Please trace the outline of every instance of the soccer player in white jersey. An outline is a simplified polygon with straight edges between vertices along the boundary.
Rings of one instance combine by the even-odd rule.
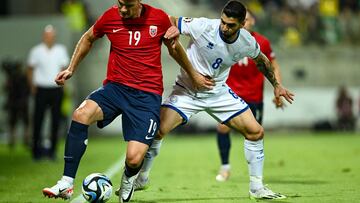
[[[230,67],[245,57],[250,57],[256,62],[257,66],[274,88],[274,94],[276,98],[283,97],[290,103],[292,103],[294,95],[286,89],[277,81],[271,64],[267,57],[261,52],[258,44],[248,31],[243,28],[245,22],[246,10],[245,6],[239,1],[231,0],[224,7],[221,14],[221,19],[193,18],[173,18],[181,34],[185,35],[191,38],[190,43],[187,49],[187,54],[192,64],[197,71],[213,79],[216,84],[213,89],[209,90],[197,91],[192,88],[190,79],[185,72],[181,72],[176,81],[171,94],[162,105],[160,117],[160,128],[154,141],[147,152],[142,168],[134,184],[136,189],[142,189],[146,186],[150,169],[154,158],[158,153],[160,149],[162,138],[178,125],[187,123],[191,116],[201,111],[205,111],[220,123],[224,124],[242,133],[245,138],[244,145],[245,156],[248,164],[250,180],[249,196],[253,199],[282,199],[286,196],[274,192],[263,185],[263,172],[264,152],[263,141],[264,131],[261,125],[257,122],[247,104],[226,85],[226,80],[229,74]]]

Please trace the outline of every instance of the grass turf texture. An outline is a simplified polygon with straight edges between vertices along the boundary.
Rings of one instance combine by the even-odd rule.
[[[264,170],[265,182],[272,190],[280,192],[290,197],[279,202],[360,202],[360,136],[353,134],[331,133],[316,134],[306,133],[267,133],[265,141],[265,165]],[[131,202],[255,202],[248,199],[248,177],[247,166],[243,153],[243,138],[238,134],[233,134],[230,162],[232,166],[231,177],[229,181],[221,183],[215,181],[215,176],[219,167],[219,158],[217,150],[215,135],[174,136],[169,135],[165,140],[159,156],[156,160],[151,176],[149,190],[135,192]],[[33,162],[27,150],[19,146],[14,150],[10,152],[4,144],[0,148],[0,202],[64,202],[60,200],[43,198],[41,191],[43,187],[52,186],[60,178],[63,168],[62,158],[55,162],[49,161]],[[75,197],[81,194],[81,182],[89,173],[106,171],[111,165],[122,157],[125,149],[125,144],[120,137],[113,138],[90,138],[87,151],[82,160],[75,184]],[[118,188],[121,174],[120,170],[112,179],[114,190]],[[63,142],[59,147],[58,157],[62,157],[63,152]],[[117,202],[117,197],[113,194],[110,202]],[[271,202],[264,200],[260,202]]]

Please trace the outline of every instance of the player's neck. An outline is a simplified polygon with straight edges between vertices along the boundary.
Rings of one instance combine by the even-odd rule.
[[[229,44],[233,43],[238,39],[240,32],[240,30],[235,33],[234,34],[234,35],[228,37],[224,36],[222,32],[221,33],[220,29],[219,27],[219,32],[221,39],[225,42]]]

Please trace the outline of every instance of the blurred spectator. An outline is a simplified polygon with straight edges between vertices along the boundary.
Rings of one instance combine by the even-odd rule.
[[[72,43],[75,45],[78,39],[81,35],[88,27],[91,22],[90,16],[86,5],[83,1],[79,0],[66,0],[62,3],[61,8],[61,10],[68,22],[68,24],[72,32]]]
[[[56,39],[56,35],[54,27],[51,25],[47,25],[44,30],[43,35],[43,42],[37,45],[31,49],[28,60],[28,76],[32,93],[35,98],[35,103],[33,119],[34,124],[33,129],[33,160],[39,160],[45,155],[52,159],[56,158],[55,154],[58,137],[58,131],[60,119],[60,111],[63,94],[63,88],[56,85],[54,80],[58,72],[59,72],[68,65],[69,59],[65,46],[55,43]],[[51,110],[51,137],[49,149],[45,152],[42,147],[42,135],[41,135],[44,117],[47,108]]]
[[[86,5],[81,1],[79,0],[65,0],[61,6],[61,10],[62,12],[66,17],[68,21],[70,28],[74,31],[79,32],[83,32],[85,28],[87,28],[89,24],[88,13]]]
[[[28,103],[29,101],[30,89],[28,85],[26,75],[22,68],[22,64],[18,61],[10,58],[2,61],[2,69],[6,76],[6,80],[4,88],[4,92],[6,93],[6,98],[4,106],[4,110],[7,112],[7,116],[9,128],[9,133],[8,144],[10,148],[14,148],[16,141],[16,127],[20,120],[23,124],[23,144],[30,148],[30,136],[29,113]]]
[[[240,0],[245,3],[250,10],[253,10],[258,17],[257,31],[262,33],[267,36],[271,41],[280,43],[286,46],[298,46],[305,43],[328,44],[346,43],[351,44],[360,44],[360,0]],[[220,8],[218,4],[224,4],[224,1],[214,0],[201,0],[200,4],[206,1],[217,11]]]
[[[340,13],[339,23],[341,34],[341,36],[342,40],[348,44],[359,43],[360,41],[360,14],[359,10],[356,11],[351,7],[344,6],[342,10],[341,15]]]
[[[325,40],[328,44],[332,44],[336,43],[339,39],[339,35],[338,22],[337,20],[339,15],[339,0],[319,0],[319,9],[320,15],[324,25],[323,35]]]
[[[340,130],[349,131],[353,131],[355,128],[355,117],[353,111],[353,100],[351,96],[349,95],[348,91],[345,86],[341,86],[338,91],[337,100],[336,98],[337,118],[337,128]]]

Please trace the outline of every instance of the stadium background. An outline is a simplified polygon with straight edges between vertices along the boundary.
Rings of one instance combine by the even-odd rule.
[[[265,101],[265,115],[264,126],[268,129],[310,129],[317,123],[324,121],[334,122],[336,118],[335,103],[337,90],[340,85],[347,85],[354,100],[354,114],[358,117],[360,92],[360,56],[360,21],[359,2],[342,0],[276,1],[252,1],[245,1],[258,17],[256,30],[267,36],[273,43],[273,48],[277,55],[281,68],[283,84],[296,94],[294,105],[288,105],[285,111],[276,110],[271,103],[272,95],[272,88],[266,82]],[[10,57],[25,63],[30,48],[41,40],[41,34],[43,27],[47,24],[52,24],[58,29],[58,42],[63,43],[67,46],[69,53],[73,51],[74,43],[80,35],[72,30],[60,9],[61,1],[51,0],[45,2],[40,0],[3,0],[1,4],[0,32],[1,34],[0,61]],[[73,107],[78,105],[87,94],[99,86],[105,76],[107,57],[109,46],[107,40],[99,40],[89,55],[80,66],[79,70],[69,86],[72,91]],[[148,1],[144,0],[143,2],[162,8],[170,14],[178,16],[204,16],[212,18],[217,18],[225,0],[184,0],[178,1],[156,0]],[[168,94],[179,68],[167,54],[167,50],[163,50],[163,65],[165,90],[164,97]],[[84,2],[87,6],[90,19],[94,20],[106,9],[113,4],[114,0],[95,1],[85,0]],[[190,122],[191,128],[196,127],[200,130],[214,129],[216,122],[204,112],[195,116]],[[3,139],[6,130],[5,116],[0,116],[0,131]],[[119,119],[104,131],[119,132]],[[4,74],[0,74],[0,84],[4,84]],[[0,94],[0,103],[4,102],[4,94]],[[355,2],[353,6],[350,2]]]
[[[296,94],[295,102],[284,110],[276,110],[271,103],[272,89],[267,82],[265,94],[265,116],[264,124],[267,131],[266,146],[265,181],[277,190],[282,192],[290,197],[284,202],[359,202],[359,144],[360,56],[360,0],[244,0],[257,15],[257,30],[267,36],[273,43],[273,47],[281,67],[284,85]],[[240,201],[247,202],[247,170],[243,156],[242,137],[233,135],[231,162],[232,166],[232,178],[225,184],[217,183],[214,178],[220,164],[215,140],[215,120],[204,113],[194,116],[189,125],[179,128],[179,136],[168,136],[151,176],[153,182],[149,190],[135,194],[134,202],[236,202]],[[25,64],[30,48],[40,42],[42,31],[45,25],[52,24],[58,29],[58,42],[66,44],[70,54],[80,33],[73,30],[60,10],[61,0],[0,0],[0,62],[9,59],[18,60]],[[7,128],[5,111],[0,107],[0,202],[53,202],[57,200],[43,198],[40,191],[44,187],[57,180],[63,168],[62,156],[64,139],[59,144],[58,154],[59,160],[55,162],[49,161],[33,162],[29,151],[20,145],[13,151],[8,150],[6,143]],[[125,148],[125,143],[121,141],[120,118],[102,131],[92,126],[90,134],[92,138],[79,170],[73,202],[81,202],[81,180],[90,173],[107,171],[117,166],[112,178],[115,189],[120,179],[121,157]],[[89,92],[100,86],[105,74],[109,45],[106,39],[97,41],[89,55],[81,64],[78,71],[66,87],[72,91],[72,111]],[[354,113],[357,118],[357,131],[348,133],[330,132],[317,133],[310,131],[316,124],[329,122],[334,125],[336,118],[335,102],[338,89],[343,84],[349,88],[354,104]],[[217,18],[226,0],[143,0],[143,2],[162,8],[170,14],[197,17],[202,16]],[[179,69],[163,48],[164,98],[168,95]],[[88,7],[90,20],[94,20],[116,0],[83,0]],[[5,79],[4,73],[0,70],[0,106],[2,107],[5,97],[3,86]],[[46,136],[49,126],[45,125],[44,131]],[[117,202],[114,194],[111,202]]]

